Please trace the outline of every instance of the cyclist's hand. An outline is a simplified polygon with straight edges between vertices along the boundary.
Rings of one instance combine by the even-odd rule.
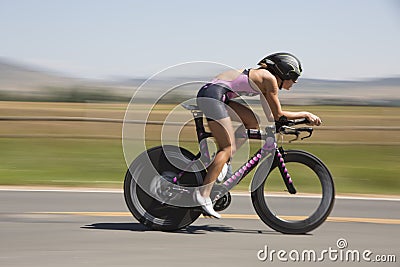
[[[310,123],[308,124],[313,125],[319,126],[320,124],[321,126],[322,121],[319,117],[311,113],[307,112],[306,114],[306,118]]]

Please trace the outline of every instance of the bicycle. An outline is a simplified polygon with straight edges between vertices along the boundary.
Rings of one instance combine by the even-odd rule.
[[[258,166],[251,182],[252,191],[251,198],[254,209],[261,220],[274,230],[287,234],[303,234],[314,230],[324,222],[333,208],[335,197],[334,183],[330,172],[324,163],[314,155],[302,150],[284,150],[283,146],[278,147],[275,137],[277,133],[284,135],[294,135],[298,139],[302,132],[309,134],[301,139],[310,138],[313,132],[313,127],[293,127],[296,125],[308,123],[306,119],[291,121],[282,118],[275,126],[267,126],[264,132],[259,130],[246,129],[248,138],[262,140],[264,145],[231,176],[220,183],[214,185],[211,196],[216,211],[221,211],[227,208],[231,202],[230,190],[235,186],[254,169]],[[168,145],[154,147],[140,154],[131,164],[126,173],[124,181],[124,195],[126,203],[131,213],[140,223],[154,230],[173,231],[186,227],[195,221],[202,213],[202,209],[193,202],[193,191],[197,186],[201,186],[206,173],[206,166],[213,160],[206,141],[213,135],[206,131],[203,122],[203,113],[197,106],[182,104],[184,108],[192,112],[195,124],[199,146],[199,151],[196,156],[183,147]],[[299,188],[305,188],[306,194],[299,194]],[[283,189],[284,195],[276,193],[279,189]],[[293,208],[297,203],[302,204],[297,208]],[[291,168],[291,176],[287,170]]]

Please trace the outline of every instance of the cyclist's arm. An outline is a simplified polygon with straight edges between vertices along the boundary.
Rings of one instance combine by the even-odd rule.
[[[264,95],[265,94],[260,94],[260,100],[264,113],[266,117],[269,122],[274,122],[275,120],[274,116]]]
[[[263,88],[262,92],[264,97],[260,96],[264,111],[268,108],[265,106],[268,106],[273,115],[275,120],[279,120],[280,117],[285,116],[287,119],[292,120],[306,118],[311,122],[309,123],[316,125],[320,125],[321,121],[319,117],[309,112],[304,111],[298,112],[294,112],[286,111],[282,110],[281,104],[278,95],[279,90],[278,85],[276,79],[272,76],[267,75],[263,80]],[[265,100],[261,99],[265,98]]]
[[[263,95],[265,96],[260,98],[265,98],[266,105],[268,105],[272,113],[275,120],[279,120],[280,117],[285,116],[287,119],[292,120],[297,119],[304,118],[307,116],[307,112],[301,111],[303,112],[294,112],[286,111],[282,110],[282,109],[278,96],[278,91],[276,90],[269,90]],[[264,110],[266,109],[263,106]]]
[[[298,112],[288,112],[282,110],[280,101],[278,97],[278,93],[279,91],[277,82],[274,76],[268,73],[264,73],[261,85],[262,86],[261,91],[263,95],[260,95],[260,100],[264,111],[267,117],[269,112],[273,112],[272,113],[274,120],[278,120],[281,116],[285,116],[289,119],[296,119],[303,118],[305,114]]]
[[[279,120],[280,117],[284,116],[291,120],[297,119],[306,118],[310,121],[310,124],[318,125],[321,124],[320,118],[313,114],[305,111],[297,112],[283,111],[278,97],[278,92],[279,90],[276,78],[271,73],[266,70],[262,69],[255,69],[250,72],[251,79],[256,85],[259,89],[261,94],[260,99],[265,115],[270,122],[273,116],[272,120]]]

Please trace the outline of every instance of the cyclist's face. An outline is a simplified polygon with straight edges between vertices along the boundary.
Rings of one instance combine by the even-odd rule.
[[[290,88],[294,85],[292,84],[296,83],[291,80],[284,80],[282,87],[283,89],[290,90]]]

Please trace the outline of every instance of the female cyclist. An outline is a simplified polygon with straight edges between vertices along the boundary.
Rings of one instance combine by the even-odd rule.
[[[301,74],[302,70],[300,61],[293,55],[289,53],[276,53],[268,56],[261,60],[258,64],[260,67],[256,69],[247,69],[239,71],[228,71],[221,74],[200,89],[197,96],[197,103],[199,107],[204,113],[207,118],[209,128],[215,139],[218,147],[218,151],[213,162],[209,165],[207,174],[201,189],[196,191],[195,196],[196,200],[201,206],[205,213],[216,218],[220,218],[220,215],[214,210],[210,195],[213,185],[224,167],[226,173],[227,164],[235,152],[243,142],[235,139],[235,134],[232,125],[232,120],[242,122],[244,125],[236,131],[243,130],[243,127],[250,129],[258,129],[259,125],[258,120],[254,113],[247,107],[232,99],[242,96],[247,96],[260,95],[260,100],[266,116],[270,117],[272,112],[273,119],[278,120],[283,116],[290,120],[303,118],[307,118],[311,125],[321,125],[321,119],[317,116],[309,112],[291,112],[282,110],[280,102],[278,98],[278,89],[284,89],[289,90]]]

